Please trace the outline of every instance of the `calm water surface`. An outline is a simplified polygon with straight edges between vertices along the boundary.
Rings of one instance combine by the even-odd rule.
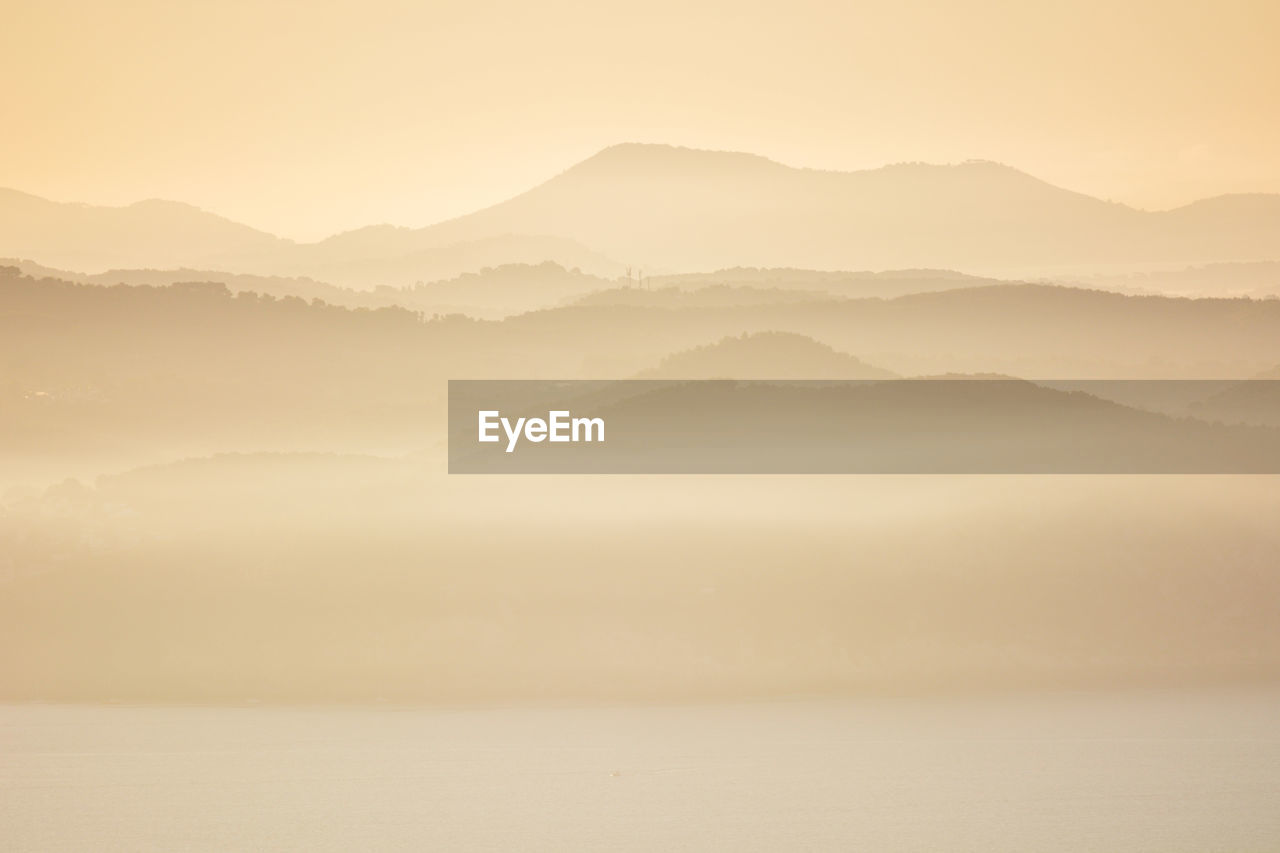
[[[1280,851],[1280,691],[1241,690],[1188,693],[1064,694],[960,700],[823,700],[675,707],[444,709],[388,707],[224,708],[0,705],[0,849],[7,851],[372,851],[540,850],[885,851]]]

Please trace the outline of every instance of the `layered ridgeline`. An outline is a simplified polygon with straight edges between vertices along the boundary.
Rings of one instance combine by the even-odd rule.
[[[334,306],[372,309],[399,307],[429,314],[463,314],[474,317],[495,318],[570,302],[596,292],[608,292],[624,286],[626,279],[601,278],[576,268],[568,269],[554,262],[504,264],[446,278],[400,286],[379,285],[371,288],[345,287],[303,276],[292,277],[248,274],[205,269],[113,269],[93,274],[77,273],[14,259],[0,259],[0,265],[16,269],[26,276],[85,284],[162,286],[208,284],[224,286],[233,293],[247,292],[278,298],[293,297],[309,301],[318,300]]]
[[[645,376],[692,378],[872,378],[886,375],[997,374],[1037,379],[1138,378],[1250,379],[1280,364],[1280,300],[1202,300],[1134,296],[1046,285],[984,285],[884,299],[820,295],[794,302],[671,305],[569,304],[493,320],[434,314],[397,305],[356,308],[205,283],[140,286],[82,284],[24,275],[0,268],[0,437],[6,479],[22,481],[22,465],[42,477],[49,460],[68,462],[66,471],[91,472],[139,462],[233,450],[297,450],[404,453],[430,446],[442,429],[446,380],[470,378],[600,379]],[[1203,401],[1205,417],[1272,422],[1264,401],[1247,411],[1225,401]]]
[[[940,270],[862,271],[820,271],[797,269],[727,269],[709,273],[655,277],[601,276],[553,262],[503,264],[445,278],[400,286],[380,285],[370,288],[346,287],[304,276],[261,275],[192,268],[150,269],[114,269],[92,274],[59,269],[19,259],[0,259],[0,266],[10,266],[26,276],[86,284],[165,286],[175,284],[210,283],[224,285],[233,292],[252,292],[275,297],[293,297],[353,308],[402,307],[431,314],[460,314],[489,319],[565,304],[642,306],[670,308],[763,305],[849,298],[888,297],[1009,282]]]
[[[526,192],[490,208],[424,228],[370,226],[306,245],[284,240],[176,202],[146,201],[122,209],[60,204],[9,190],[0,194],[0,254],[88,272],[117,267],[189,266],[243,273],[314,277],[347,286],[405,285],[506,263],[555,262],[609,278],[622,273],[624,264],[654,272],[689,272],[736,266],[835,269],[945,268],[1051,274],[1062,270],[1280,260],[1280,195],[1224,195],[1166,211],[1144,211],[1058,188],[1007,166],[982,161],[951,165],[902,164],[852,173],[792,168],[758,156],[629,143],[611,147]]]
[[[501,264],[537,264],[548,260],[595,274],[613,276],[623,273],[623,266],[567,238],[542,234],[492,234],[464,241],[441,241],[424,231],[381,225],[355,230],[318,243],[302,244],[242,225],[184,203],[151,199],[119,208],[55,202],[12,190],[0,189],[0,255],[86,274],[115,269],[185,268],[264,276],[309,277],[344,285],[364,288],[382,284],[402,285],[447,278]]]

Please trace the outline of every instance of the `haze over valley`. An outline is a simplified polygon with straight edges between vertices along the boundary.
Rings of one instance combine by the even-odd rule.
[[[1271,0],[1129,0],[1068,4],[965,0],[547,2],[351,0],[203,4],[16,0],[0,28],[5,133],[0,133],[0,849],[57,853],[447,851],[1130,853],[1280,850],[1280,473],[1280,5]],[[591,425],[591,440],[556,435],[563,422]]]

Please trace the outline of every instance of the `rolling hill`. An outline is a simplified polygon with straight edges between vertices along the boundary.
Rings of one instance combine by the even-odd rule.
[[[623,273],[623,266],[567,238],[537,234],[487,234],[470,240],[443,241],[421,229],[374,226],[342,234],[316,243],[300,244],[245,226],[177,201],[147,200],[120,208],[56,202],[0,187],[0,255],[85,274],[98,274],[115,269],[154,269],[185,268],[277,277],[309,277],[348,287],[371,288],[377,285],[409,286],[422,281],[434,281],[505,264],[551,262],[609,278]]]
[[[665,358],[655,367],[639,374],[638,378],[670,379],[883,379],[895,376],[892,372],[870,365],[849,354],[841,352],[803,335],[783,332],[763,332],[720,339],[715,343],[673,354]]]
[[[1043,268],[1096,264],[1196,263],[1280,258],[1280,196],[1222,196],[1165,212],[1148,212],[1061,189],[1010,167],[980,160],[956,165],[901,164],[857,172],[833,172],[792,168],[755,155],[627,143],[609,148],[510,201],[427,229],[440,241],[459,241],[497,233],[551,233],[573,238],[612,257],[658,270],[704,270],[735,265],[832,269],[935,267],[956,269]]]
[[[1061,189],[1008,166],[980,160],[955,165],[899,164],[851,173],[794,168],[755,155],[644,144],[620,144],[606,149],[532,189],[486,209],[423,228],[367,227],[308,244],[293,243],[176,202],[147,201],[119,209],[55,203],[11,190],[0,191],[0,254],[83,271],[120,267],[191,266],[270,275],[305,275],[348,286],[404,285],[501,264],[551,261],[612,278],[625,263],[654,273],[703,271],[735,266],[834,269],[944,268],[972,271],[1035,271],[1280,260],[1280,195],[1224,195],[1166,211],[1145,211]]]
[[[56,202],[13,190],[0,188],[0,256],[28,258],[42,264],[91,273],[115,267],[161,267],[182,266],[211,267],[245,272],[246,259],[283,252],[292,244],[288,241],[182,203],[151,199],[120,208]]]

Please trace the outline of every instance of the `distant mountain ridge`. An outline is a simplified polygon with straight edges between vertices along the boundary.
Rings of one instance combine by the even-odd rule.
[[[1080,264],[1189,263],[1280,258],[1280,195],[1221,196],[1169,211],[1148,212],[1061,189],[1007,166],[981,160],[954,165],[900,164],[856,172],[831,172],[792,168],[757,156],[629,144],[611,147],[528,192],[490,208],[432,227],[453,240],[491,231],[520,231],[537,221],[549,232],[567,235],[608,255],[657,268],[690,271],[736,266],[874,269],[929,267],[966,270],[1008,267],[1049,269]]]
[[[637,379],[887,379],[897,376],[893,372],[870,365],[850,354],[838,351],[807,336],[788,332],[769,331],[726,337],[714,343],[668,355],[655,367],[639,373]]]
[[[294,243],[177,202],[147,201],[119,209],[56,203],[11,190],[0,191],[0,255],[88,271],[111,267],[184,266],[269,275],[304,275],[353,286],[399,285],[456,275],[483,266],[550,261],[612,278],[626,264],[654,273],[703,271],[738,266],[825,269],[943,268],[965,270],[1051,270],[1092,265],[1145,265],[1280,260],[1280,194],[1219,195],[1168,211],[1145,211],[1062,189],[1010,167],[984,160],[948,165],[905,163],[849,173],[795,168],[752,154],[630,143],[610,147],[506,202],[424,228],[369,226],[306,244]]]
[[[281,251],[292,242],[180,202],[150,199],[119,208],[56,202],[10,189],[0,189],[0,255],[29,258],[41,264],[91,271],[112,267],[141,266],[215,266],[240,263],[243,257]]]
[[[400,286],[446,279],[492,267],[549,261],[593,275],[612,277],[622,274],[624,266],[570,239],[553,235],[504,233],[451,242],[438,240],[420,230],[380,224],[340,234],[315,243],[298,243],[232,221],[184,203],[152,199],[117,208],[58,202],[0,187],[0,257],[28,260],[40,265],[94,275],[117,269],[206,269],[235,274],[313,278],[348,287],[371,288],[381,284]]]

